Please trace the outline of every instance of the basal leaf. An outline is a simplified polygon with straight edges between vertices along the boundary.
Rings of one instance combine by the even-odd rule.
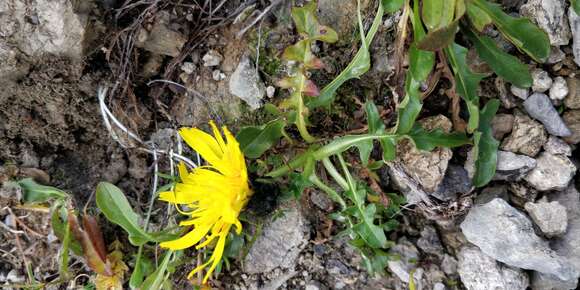
[[[381,3],[383,7],[384,11],[384,13],[392,13],[399,10],[403,6],[404,2],[404,0],[382,0]]]
[[[408,71],[406,78],[406,84],[405,89],[406,95],[402,102],[398,105],[398,119],[396,128],[395,132],[398,134],[403,135],[407,133],[412,129],[416,119],[421,111],[422,106],[420,92],[419,90],[420,86],[420,82],[416,81],[411,75]]]
[[[468,2],[467,5],[467,14],[469,19],[472,24],[478,31],[482,32],[485,28],[486,26],[491,24],[492,20],[487,13],[486,13],[477,6],[472,4],[473,3]]]
[[[316,12],[317,8],[316,1],[312,1],[301,7],[293,7],[291,14],[296,26],[297,31],[302,34],[306,34],[310,40],[319,40],[330,43],[336,42],[338,40],[338,36],[336,32],[331,28],[320,24],[317,19]]]
[[[261,126],[254,126],[246,127],[240,130],[236,137],[240,145],[240,148],[246,157],[254,159],[259,157],[266,151],[278,142],[281,137],[283,136],[286,123],[282,117],[269,122]]]
[[[391,161],[395,159],[396,155],[396,145],[397,139],[393,137],[389,138],[389,137],[385,138],[381,138],[380,141],[383,153],[383,160],[386,161]]]
[[[425,32],[419,14],[419,10],[418,1],[415,1],[411,19],[413,27],[413,34],[414,40],[409,49],[409,70],[413,78],[418,81],[425,81],[431,72],[435,62],[435,56],[434,52],[417,49],[417,45],[425,36]]]
[[[413,129],[408,135],[408,136],[414,143],[418,150],[430,151],[437,147],[441,147],[452,148],[464,145],[470,143],[470,140],[465,134],[456,132],[452,133],[446,133],[442,130],[438,129],[430,131],[425,131],[418,123]]]
[[[477,91],[480,82],[484,76],[483,74],[474,73],[470,70],[466,61],[467,53],[467,49],[455,43],[454,43],[445,49],[446,54],[449,61],[454,72],[457,93],[463,98],[467,105],[469,113],[470,114],[467,128],[468,132],[473,132],[478,127],[479,121],[479,98]]]
[[[454,19],[455,5],[455,0],[422,0],[422,19],[424,24],[430,31],[433,30],[444,27],[451,23]]]
[[[465,29],[464,32],[473,43],[480,58],[486,62],[494,71],[497,75],[520,88],[527,88],[532,86],[532,78],[527,66],[516,57],[509,54],[498,48],[494,40],[486,36],[475,33],[468,29]]]
[[[491,180],[495,173],[497,162],[497,152],[499,145],[499,141],[495,140],[492,133],[491,122],[497,111],[500,103],[498,100],[494,99],[489,101],[481,111],[481,117],[479,125],[478,132],[474,133],[474,149],[473,153],[476,157],[475,166],[475,174],[473,180],[474,186],[479,187],[486,185]]]
[[[31,178],[26,178],[17,182],[21,188],[23,192],[23,201],[26,203],[41,203],[46,202],[51,199],[63,199],[68,196],[65,192],[57,188],[49,186],[42,185],[37,183]]]
[[[131,244],[138,246],[150,241],[155,241],[155,239],[143,230],[139,224],[139,217],[133,210],[123,192],[111,183],[102,182],[97,185],[96,194],[96,204],[108,220],[120,226],[128,233]]]
[[[357,53],[345,69],[332,81],[326,86],[322,90],[317,98],[314,98],[307,104],[310,109],[325,106],[329,106],[333,101],[335,97],[335,94],[339,87],[347,81],[354,78],[358,78],[369,70],[371,65],[368,47],[372,41],[381,23],[383,12],[383,5],[379,5],[378,10],[371,27],[365,37],[363,37],[364,31],[360,9],[358,9],[358,16],[359,28],[361,36],[361,46]]]
[[[363,166],[367,167],[369,160],[370,156],[374,146],[373,145],[373,141],[371,140],[366,140],[368,141],[363,141],[356,144],[355,145],[357,148],[359,152],[359,156],[361,160]]]
[[[483,0],[473,0],[472,3],[485,12],[492,20],[495,25],[505,37],[513,43],[517,47],[538,62],[544,62],[550,54],[550,43],[547,34],[527,18],[517,18],[510,16],[504,12],[499,5]]]
[[[369,100],[365,104],[365,109],[369,131],[369,133],[374,134],[379,134],[384,132],[385,126],[383,121],[380,117],[380,114],[376,106],[373,102]]]
[[[416,46],[420,49],[430,51],[436,51],[444,48],[451,44],[454,40],[458,28],[459,18],[448,25],[429,32]]]

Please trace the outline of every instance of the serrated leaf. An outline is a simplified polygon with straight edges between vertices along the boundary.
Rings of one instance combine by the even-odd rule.
[[[465,34],[473,43],[480,58],[490,66],[497,75],[520,88],[527,88],[532,86],[532,78],[527,66],[516,57],[509,54],[501,50],[491,38],[483,35],[478,35],[467,29],[465,29]]]
[[[347,81],[354,78],[358,78],[369,70],[371,65],[371,60],[368,48],[374,37],[381,23],[383,12],[383,6],[379,4],[378,10],[371,27],[364,38],[364,30],[360,13],[360,9],[357,10],[358,16],[359,28],[361,36],[361,46],[357,53],[348,65],[336,78],[323,88],[318,97],[311,100],[307,105],[311,109],[324,106],[329,106],[333,101],[335,97],[335,94],[339,87]]]
[[[486,13],[478,7],[469,2],[467,4],[467,14],[469,19],[472,24],[478,31],[482,32],[485,28],[486,26],[491,24],[492,20],[487,13]]]
[[[419,90],[420,86],[420,82],[416,81],[411,75],[409,71],[406,76],[406,82],[405,89],[406,95],[402,102],[399,105],[397,109],[398,111],[398,119],[395,132],[400,135],[403,135],[407,133],[412,129],[415,122],[421,110],[422,106],[420,92]]]
[[[470,143],[470,140],[465,134],[456,132],[452,133],[445,133],[442,129],[437,129],[430,131],[425,131],[418,123],[408,135],[415,145],[419,150],[430,151],[437,147],[441,147],[452,148],[464,145]]]
[[[425,33],[419,12],[418,1],[415,1],[411,19],[413,27],[413,36],[414,40],[409,49],[409,71],[411,72],[411,76],[416,80],[420,82],[426,80],[433,68],[435,61],[435,56],[434,52],[417,49],[417,44],[425,37]]]
[[[130,243],[138,247],[149,241],[156,241],[153,237],[144,231],[139,224],[139,217],[133,210],[123,192],[111,183],[102,182],[97,185],[96,194],[96,204],[108,220],[120,226],[128,233]]]
[[[444,27],[448,25],[452,22],[454,18],[455,6],[455,0],[422,0],[422,20],[425,25],[429,30],[433,30]]]
[[[475,162],[475,174],[473,180],[474,186],[479,187],[486,185],[491,180],[495,173],[497,162],[497,152],[500,142],[494,139],[491,126],[491,122],[499,107],[500,103],[499,101],[494,99],[489,101],[481,111],[481,117],[479,125],[478,132],[474,133],[474,148],[473,154],[478,157]]]
[[[319,40],[330,43],[336,42],[338,39],[338,35],[332,28],[319,24],[316,14],[317,4],[316,6],[316,1],[312,1],[301,7],[293,7],[291,12],[296,28],[299,33],[307,35],[309,39],[314,40]]]
[[[258,158],[265,152],[278,142],[280,138],[284,135],[284,128],[286,125],[285,119],[280,118],[269,122],[261,126],[251,126],[242,128],[236,136],[236,138],[240,145],[240,148],[246,157],[253,159]]]
[[[473,73],[469,68],[467,61],[467,49],[455,43],[446,48],[445,51],[448,59],[454,72],[457,93],[463,98],[467,105],[469,114],[470,114],[467,128],[468,132],[473,132],[477,127],[479,123],[479,98],[477,91],[480,81],[484,78],[484,74]]]
[[[384,11],[384,13],[392,13],[396,11],[400,10],[404,3],[404,0],[382,0],[381,3],[383,7]]]
[[[495,25],[505,37],[517,47],[538,62],[543,62],[548,58],[550,51],[550,42],[547,34],[527,18],[517,18],[510,16],[504,12],[498,4],[488,2],[484,0],[473,0],[472,3],[489,15]]]
[[[16,182],[21,188],[23,192],[23,201],[26,203],[41,203],[46,202],[51,199],[63,199],[68,196],[65,192],[57,188],[49,186],[42,185],[37,183],[31,178],[26,178]]]

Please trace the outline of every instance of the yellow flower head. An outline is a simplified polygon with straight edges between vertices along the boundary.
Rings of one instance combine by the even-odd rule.
[[[193,226],[193,230],[178,239],[161,243],[162,247],[177,250],[183,249],[196,245],[196,250],[205,247],[213,241],[217,239],[212,255],[208,261],[190,272],[188,278],[211,264],[204,277],[203,283],[207,282],[223,255],[226,238],[233,225],[239,235],[243,227],[237,217],[246,204],[252,192],[249,187],[245,160],[238,143],[229,130],[224,125],[222,129],[225,136],[225,142],[215,123],[209,122],[213,130],[214,137],[196,128],[181,128],[179,133],[188,145],[202,156],[209,165],[197,168],[189,173],[182,163],[179,167],[181,183],[176,184],[174,191],[160,192],[160,199],[171,203],[185,205],[193,210],[181,213],[188,215],[189,219],[182,221],[180,226]]]

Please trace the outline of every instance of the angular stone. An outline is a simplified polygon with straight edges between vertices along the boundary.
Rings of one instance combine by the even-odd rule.
[[[537,160],[537,166],[531,171],[524,178],[529,184],[539,191],[562,190],[566,188],[572,179],[576,172],[576,166],[565,156],[559,155],[555,155],[545,152],[543,152]]]
[[[296,203],[283,208],[283,214],[281,217],[273,218],[264,226],[261,234],[256,240],[249,251],[244,260],[244,271],[249,274],[264,273],[269,272],[278,267],[286,269],[293,269],[295,265],[295,261],[302,249],[308,244],[307,236],[308,230],[305,219]]]
[[[511,132],[514,124],[514,116],[510,114],[497,114],[492,120],[491,124],[492,128],[492,133],[495,139],[498,140],[502,140],[505,135]]]
[[[549,1],[537,0],[530,0],[520,8],[520,14],[530,18],[542,29],[548,34],[552,46],[567,45],[571,36],[570,31],[565,13],[565,8],[568,4],[563,0],[553,0]]]
[[[437,256],[441,256],[444,251],[444,249],[439,238],[437,231],[433,226],[428,225],[423,228],[421,232],[421,237],[417,241],[417,245],[423,252]]]
[[[550,77],[547,72],[541,69],[535,69],[531,72],[533,80],[532,89],[533,92],[541,92],[541,93],[545,92],[550,89],[551,85],[552,85],[553,81]]]
[[[563,139],[567,142],[571,144],[576,144],[580,142],[580,110],[568,110],[570,111],[566,111],[563,115],[563,119],[568,128],[572,131],[572,135],[564,138]]]
[[[562,100],[569,94],[569,90],[566,81],[563,77],[559,76],[555,78],[549,92],[549,96],[553,103],[557,105],[561,103]]]
[[[503,150],[510,151],[516,153],[521,153],[531,157],[534,157],[539,152],[543,145],[547,140],[547,135],[542,125],[528,117],[528,116],[516,111],[513,129],[511,134],[503,141],[500,148]]]
[[[219,66],[223,59],[223,57],[218,51],[211,49],[202,57],[204,67],[212,67]]]
[[[527,216],[509,205],[506,201],[497,198],[486,204],[472,208],[462,223],[460,227],[467,240],[480,248],[482,252],[496,260],[511,266],[554,275],[564,280],[577,279],[579,274],[571,263],[565,258],[557,254],[549,248],[548,242],[542,239],[535,234],[532,223]]]
[[[171,16],[167,11],[163,10],[158,13],[155,22],[149,32],[143,28],[140,30],[135,45],[146,50],[156,54],[166,55],[174,57],[178,56],[187,40],[181,33],[170,28],[171,20]]]
[[[517,181],[536,166],[536,160],[527,156],[523,155],[518,155],[511,152],[503,151],[498,151],[497,156],[497,163],[495,177],[494,175],[493,180]]]
[[[566,231],[567,225],[567,219],[566,208],[556,201],[548,202],[540,200],[538,203],[531,203],[529,202],[525,204],[525,208],[534,222],[547,237],[554,237],[563,235]]]
[[[511,85],[510,88],[511,93],[519,98],[523,100],[526,100],[529,95],[529,90],[526,88],[520,88],[513,85]]]
[[[261,106],[261,102],[264,97],[266,92],[265,86],[260,77],[255,67],[247,56],[243,56],[238,66],[232,75],[229,82],[229,87],[230,93],[244,100],[252,109],[256,109]]]
[[[553,135],[558,136],[570,136],[572,133],[566,125],[555,108],[550,100],[545,94],[539,93],[534,93],[524,102],[524,106],[529,115],[535,119],[539,120],[545,127],[548,132]]]
[[[464,247],[459,251],[458,258],[458,271],[463,285],[469,290],[525,290],[529,284],[529,278],[522,270],[515,268],[508,267],[497,262],[492,258],[488,256],[476,247],[471,246]]]
[[[580,66],[580,16],[575,13],[574,9],[570,7],[568,10],[568,17],[571,30],[573,39],[572,46],[572,47],[574,58],[575,63],[579,66]]]
[[[572,155],[572,151],[571,147],[567,143],[560,139],[556,137],[552,136],[550,136],[544,146],[545,151],[551,154],[555,155],[559,154],[567,156],[571,156]]]
[[[567,79],[567,84],[569,92],[564,101],[564,103],[567,108],[574,109],[579,109],[580,107],[580,77],[578,76],[572,76]]]

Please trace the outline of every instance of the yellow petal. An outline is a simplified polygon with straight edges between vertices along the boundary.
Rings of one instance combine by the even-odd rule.
[[[226,148],[226,146],[223,138],[220,132],[216,126],[213,120],[212,119],[209,123],[212,128],[213,133],[216,140],[223,152]]]
[[[160,243],[160,247],[168,248],[172,250],[179,250],[187,248],[192,246],[200,241],[209,231],[211,226],[202,226],[195,228],[184,236],[178,239],[171,241],[164,242]]]
[[[211,261],[213,261],[211,266],[204,277],[203,282],[205,284],[211,275],[218,264],[220,262],[223,255],[225,244],[227,234],[229,231],[229,226],[226,231],[222,233],[210,258]]]
[[[204,160],[213,165],[215,163],[220,161],[223,156],[223,152],[217,141],[210,135],[196,128],[182,128],[178,131],[182,137],[189,146],[203,157]]]

